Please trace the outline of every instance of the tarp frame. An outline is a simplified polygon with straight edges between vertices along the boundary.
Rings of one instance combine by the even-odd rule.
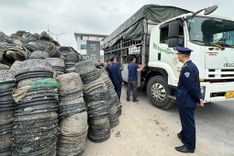
[[[191,13],[193,12],[178,7],[172,6],[164,6],[152,4],[147,4],[149,5],[145,5],[141,8],[133,15],[122,24],[112,33],[104,40],[104,49],[113,46],[118,40],[123,39],[131,39],[142,38],[144,35],[144,18],[148,21],[153,21],[156,25],[171,18],[181,15],[182,14]]]

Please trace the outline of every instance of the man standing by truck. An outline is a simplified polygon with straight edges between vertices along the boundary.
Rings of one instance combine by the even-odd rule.
[[[109,58],[106,62],[106,64],[105,69],[108,74],[109,77],[109,67],[110,67],[112,63]]]
[[[131,62],[129,63],[128,68],[128,80],[127,95],[127,99],[125,100],[130,101],[130,93],[132,89],[133,93],[133,102],[138,102],[137,95],[138,97],[137,88],[137,73],[140,73],[143,69],[145,66],[146,65],[142,65],[140,69],[138,65],[136,62],[136,58],[135,56],[131,56],[130,59]]]
[[[114,54],[110,57],[110,61],[113,63],[109,66],[108,70],[109,76],[114,86],[116,92],[119,98],[120,101],[120,99],[122,86],[122,82],[123,82],[122,76],[120,68],[120,64],[116,62],[118,61],[117,60]]]
[[[194,153],[196,142],[196,133],[195,124],[194,113],[196,106],[204,107],[204,103],[202,99],[202,95],[200,89],[199,72],[196,66],[190,59],[191,50],[187,48],[177,46],[174,48],[178,51],[177,56],[178,54],[178,60],[184,64],[181,70],[177,89],[177,94],[176,101],[179,111],[179,112],[182,128],[181,132],[177,134],[178,137],[184,145],[183,146],[175,147],[176,150],[180,152],[189,153]]]

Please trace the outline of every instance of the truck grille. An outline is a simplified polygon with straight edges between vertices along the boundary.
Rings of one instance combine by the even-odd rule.
[[[208,72],[208,77],[213,78],[234,78],[234,69],[209,69]]]

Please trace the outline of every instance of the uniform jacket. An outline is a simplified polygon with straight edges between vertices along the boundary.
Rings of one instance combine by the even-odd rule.
[[[177,95],[176,102],[179,107],[185,107],[192,108],[196,107],[197,103],[200,103],[200,99],[202,99],[202,93],[201,95],[199,76],[199,72],[195,64],[190,60],[185,63],[184,64],[180,73],[178,85],[177,90]]]
[[[113,84],[122,84],[123,81],[122,76],[120,69],[120,65],[116,63],[112,63],[111,67],[110,65],[108,69],[109,76],[112,81]]]

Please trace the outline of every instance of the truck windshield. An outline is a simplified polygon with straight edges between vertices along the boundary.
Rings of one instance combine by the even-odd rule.
[[[234,22],[222,19],[207,17],[195,17],[187,21],[190,39],[190,41],[196,44],[207,46],[213,46],[218,45],[224,47],[234,47]]]

